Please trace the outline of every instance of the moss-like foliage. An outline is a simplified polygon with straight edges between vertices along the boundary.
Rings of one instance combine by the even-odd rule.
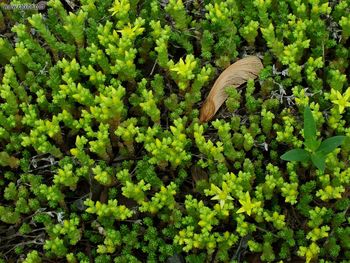
[[[270,262],[350,262],[349,186],[350,182],[349,154],[350,150],[350,65],[350,1],[300,0],[199,0],[187,1],[91,0],[69,1],[50,0],[44,6],[17,0],[7,4],[0,4],[0,262],[85,262],[255,262],[259,260]],[[227,66],[246,55],[259,55],[264,65],[259,77],[238,88],[227,87],[228,100],[210,123],[200,124],[199,110],[214,81]],[[308,149],[305,144],[303,113],[307,106],[317,127],[315,137],[323,141],[333,136],[346,136],[343,145],[322,156],[325,166],[320,170],[310,162],[286,162],[279,157],[291,149]]]

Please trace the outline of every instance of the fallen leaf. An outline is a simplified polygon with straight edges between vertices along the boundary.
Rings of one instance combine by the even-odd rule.
[[[201,123],[209,121],[216,113],[229,95],[225,92],[225,88],[228,86],[238,87],[246,82],[250,79],[256,79],[263,68],[261,61],[258,57],[254,56],[248,56],[235,62],[222,72],[215,82],[206,99],[204,102],[200,111],[200,121]]]

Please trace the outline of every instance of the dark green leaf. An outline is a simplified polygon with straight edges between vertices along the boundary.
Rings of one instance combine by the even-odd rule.
[[[336,149],[336,148],[342,144],[346,137],[347,136],[334,136],[323,141],[320,146],[317,150],[317,152],[319,152],[324,155],[326,155],[330,153]]]
[[[311,159],[313,163],[317,168],[323,172],[325,168],[325,162],[326,156],[320,153],[315,153],[311,155]]]
[[[304,112],[304,132],[305,146],[314,151],[317,149],[318,144],[316,140],[316,125],[311,111],[309,107],[307,106],[306,105]]]
[[[302,149],[294,149],[285,153],[280,157],[282,160],[291,161],[307,161],[309,158],[309,153],[306,151]]]

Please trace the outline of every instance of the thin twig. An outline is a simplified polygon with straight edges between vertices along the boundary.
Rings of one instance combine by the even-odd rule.
[[[154,72],[156,64],[157,64],[157,60],[155,60],[155,62],[149,75],[150,76],[152,76]]]
[[[267,233],[271,233],[274,237],[279,238],[279,236],[273,233],[272,232],[257,226],[255,226],[256,228],[257,229]]]

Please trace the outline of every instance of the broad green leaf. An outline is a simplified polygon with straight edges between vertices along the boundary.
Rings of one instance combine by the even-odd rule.
[[[320,146],[317,150],[317,152],[322,153],[320,154],[326,155],[330,153],[343,143],[346,137],[347,136],[333,136],[335,137],[328,138],[322,142]]]
[[[314,152],[316,152],[316,148],[317,150],[321,144],[322,140],[315,140],[317,139],[310,141],[304,143],[305,146],[310,149]]]
[[[316,139],[316,126],[315,121],[313,117],[312,113],[309,107],[307,106],[306,105],[304,112],[304,132],[305,146],[314,151],[317,149],[318,145],[318,143]]]
[[[285,153],[280,157],[282,160],[291,161],[306,161],[310,158],[309,154],[306,150],[300,149],[294,149],[289,151],[288,151]]]
[[[326,156],[320,153],[315,153],[311,155],[311,159],[313,163],[317,168],[323,172],[325,168],[325,162]]]

